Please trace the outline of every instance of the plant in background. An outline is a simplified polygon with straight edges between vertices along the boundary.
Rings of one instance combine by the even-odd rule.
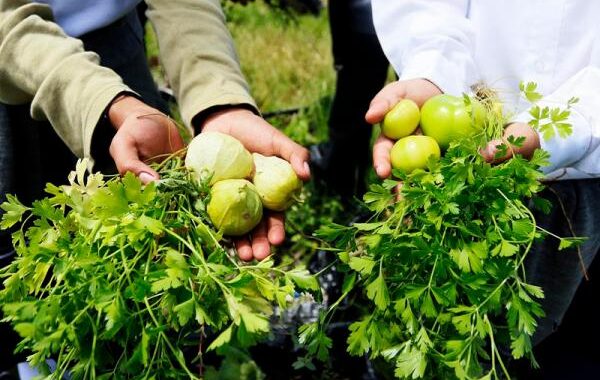
[[[85,175],[86,162],[80,162],[69,178],[69,185],[60,187],[49,184],[46,189],[49,196],[27,207],[11,196],[1,207],[6,210],[0,227],[8,228],[22,221],[21,228],[12,235],[18,257],[0,272],[5,287],[0,293],[4,320],[10,322],[22,337],[18,349],[31,353],[28,360],[53,379],[61,379],[67,371],[73,379],[116,378],[146,379],[197,378],[201,376],[203,353],[223,347],[246,347],[267,335],[270,329],[269,320],[274,304],[284,309],[298,288],[318,289],[317,281],[302,267],[289,268],[288,260],[277,266],[269,259],[256,264],[243,265],[226,249],[227,243],[211,224],[206,212],[210,191],[208,181],[198,182],[184,167],[181,159],[175,155],[157,168],[162,177],[161,181],[144,186],[131,174],[118,178],[106,179],[100,174]],[[45,361],[51,357],[57,361],[56,370],[50,375]]]
[[[373,214],[369,221],[348,226],[332,224],[323,226],[317,234],[336,249],[346,275],[341,300],[354,290],[366,295],[367,302],[362,318],[351,325],[347,351],[355,355],[366,355],[393,363],[397,378],[510,378],[500,349],[507,348],[514,358],[528,357],[533,361],[531,338],[536,329],[536,320],[544,314],[538,301],[544,296],[542,288],[527,283],[524,262],[535,240],[552,234],[539,227],[527,205],[529,201],[541,209],[549,209],[548,202],[535,196],[543,187],[539,168],[546,164],[548,153],[538,149],[529,161],[519,156],[497,165],[489,165],[477,151],[490,140],[501,136],[505,122],[492,101],[484,102],[488,109],[484,131],[473,138],[453,142],[440,160],[429,159],[426,170],[419,169],[408,174],[397,170],[393,173],[399,180],[389,180],[373,185],[363,199]],[[542,108],[534,104],[531,123],[545,138],[554,133],[563,136],[570,134],[569,107],[578,100],[572,99],[565,109]],[[339,302],[323,313],[319,321],[301,327],[300,338],[310,353],[322,359],[326,358],[330,342],[323,330]],[[541,99],[533,84],[523,85],[523,94],[533,103]],[[499,154],[523,143],[522,139],[511,137],[499,149]],[[581,239],[553,237],[560,239],[560,249],[576,244]],[[403,185],[399,201],[392,191],[401,181]],[[470,106],[471,98],[464,97],[465,106]]]

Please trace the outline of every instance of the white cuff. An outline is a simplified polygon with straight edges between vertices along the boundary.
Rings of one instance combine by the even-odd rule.
[[[576,107],[572,107],[570,116],[567,122],[572,125],[572,133],[568,136],[563,138],[556,134],[550,140],[545,140],[540,132],[540,146],[550,154],[550,165],[542,168],[541,169],[543,173],[548,174],[560,169],[571,167],[585,156],[589,149],[592,141],[592,126],[584,116],[576,110]],[[523,112],[516,117],[513,121],[518,122],[529,123],[533,117],[527,112]],[[540,102],[540,108],[548,105]],[[556,104],[550,106],[556,106]]]

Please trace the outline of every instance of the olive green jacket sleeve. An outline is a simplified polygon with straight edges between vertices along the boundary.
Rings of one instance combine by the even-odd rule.
[[[156,32],[159,45],[160,58],[176,96],[184,122],[190,127],[194,118],[213,107],[229,105],[243,105],[256,111],[256,106],[240,69],[232,38],[225,24],[225,18],[219,0],[145,0],[149,7],[148,16]]]
[[[0,101],[9,104],[23,104],[31,102],[31,114],[34,119],[49,121],[61,137],[76,155],[90,157],[93,132],[110,101],[121,92],[130,90],[116,73],[99,65],[99,58],[96,54],[84,51],[81,41],[67,36],[53,20],[50,7],[24,0],[0,0]],[[218,0],[148,0],[150,19],[157,32],[161,53],[161,59],[179,102],[184,121],[190,126],[194,117],[213,107],[229,105],[243,105],[255,109],[255,105],[239,67],[232,40],[226,28],[224,17]]]
[[[93,132],[106,107],[117,94],[128,89],[123,83],[120,77],[111,70],[99,66],[99,58],[96,54],[84,51],[82,41],[67,36],[52,20],[52,14],[49,7],[20,0],[0,0],[0,101],[7,104],[25,104],[31,102],[31,116],[37,120],[48,120],[53,126],[58,134],[76,155],[89,157]]]

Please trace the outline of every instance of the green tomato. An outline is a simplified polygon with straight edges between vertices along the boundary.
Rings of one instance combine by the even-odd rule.
[[[263,213],[263,209],[260,197],[254,185],[249,181],[242,179],[226,179],[215,183],[211,189],[211,199],[207,206],[207,212],[212,222],[224,235],[237,236],[241,236],[246,234],[252,230],[261,220]]]
[[[485,110],[482,104],[475,100],[471,100],[472,107],[465,105],[463,98],[445,94],[441,94],[430,98],[423,106],[421,110],[421,129],[425,135],[433,137],[438,143],[441,148],[446,149],[452,141],[472,136],[481,131],[485,117]],[[469,111],[473,109],[472,113]]]
[[[433,137],[418,135],[404,137],[397,141],[392,148],[390,153],[391,163],[393,168],[401,170],[408,174],[417,169],[422,169],[426,168],[429,157],[432,156],[439,160],[441,154],[439,145]]]
[[[403,99],[392,108],[385,116],[382,125],[382,133],[387,137],[395,140],[412,134],[418,126],[420,118],[420,112],[416,103],[409,99]]]
[[[252,180],[265,208],[276,211],[283,211],[292,205],[299,196],[302,189],[302,182],[297,176],[290,163],[285,160],[275,156],[264,156],[257,153],[253,153],[253,157],[255,165],[255,172]]]

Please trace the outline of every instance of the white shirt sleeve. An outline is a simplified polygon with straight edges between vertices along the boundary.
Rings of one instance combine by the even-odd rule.
[[[550,166],[543,168],[549,179],[557,179],[567,174],[570,179],[600,177],[600,90],[600,68],[589,66],[584,68],[559,87],[551,94],[537,103],[541,106],[558,107],[564,107],[570,98],[578,97],[579,101],[571,107],[571,115],[568,121],[573,127],[572,134],[564,139],[557,135],[546,141],[540,136],[541,148],[550,153]],[[526,111],[516,116],[515,121],[528,122],[532,119],[530,114]]]
[[[446,93],[457,95],[469,91],[469,87],[479,80],[474,58],[475,35],[471,21],[467,17],[469,6],[469,0],[372,0],[373,16],[375,28],[385,54],[402,80],[408,79],[423,78],[430,80]]]

